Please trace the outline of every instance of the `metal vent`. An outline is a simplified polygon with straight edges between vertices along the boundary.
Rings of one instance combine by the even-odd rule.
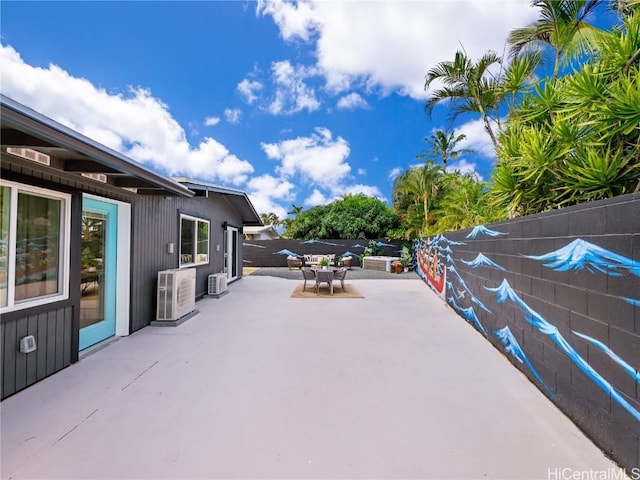
[[[106,174],[98,173],[82,173],[81,175],[84,177],[103,183],[107,183],[107,176]]]
[[[6,151],[11,154],[34,162],[49,166],[50,164],[50,156],[43,153],[32,149],[26,148],[21,148],[7,147]]]

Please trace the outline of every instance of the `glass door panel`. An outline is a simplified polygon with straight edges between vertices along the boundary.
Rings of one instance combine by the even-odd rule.
[[[81,266],[80,347],[80,351],[115,334],[116,246],[116,235],[117,205],[92,199],[83,198]]]

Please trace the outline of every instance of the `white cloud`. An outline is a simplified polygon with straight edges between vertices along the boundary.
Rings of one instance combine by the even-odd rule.
[[[249,104],[253,104],[258,98],[257,93],[263,89],[263,84],[255,80],[243,79],[237,86],[237,90],[241,95],[244,100]]]
[[[324,194],[317,189],[314,189],[311,195],[306,198],[303,202],[303,205],[307,207],[312,207],[325,204],[330,203],[331,199],[326,197]]]
[[[274,170],[286,180],[300,176],[303,182],[310,183],[314,188],[313,192],[303,203],[308,206],[328,203],[348,193],[362,193],[385,200],[378,188],[374,186],[358,184],[354,185],[348,185],[348,181],[352,180],[351,167],[346,161],[350,151],[348,143],[341,137],[333,138],[332,132],[326,128],[317,127],[311,135],[282,141],[278,143],[262,143],[262,148],[269,159],[279,161],[280,165]]]
[[[458,148],[473,150],[475,154],[488,158],[493,159],[495,158],[495,149],[491,140],[484,127],[482,120],[478,119],[463,124],[455,128],[455,135],[465,134],[467,138],[458,144]]]
[[[455,161],[451,161],[449,165],[449,162],[446,169],[449,172],[453,172],[458,171],[463,174],[470,173],[479,181],[484,181],[483,177],[478,173],[477,168],[477,164],[474,162],[470,162],[464,159]]]
[[[280,161],[280,166],[276,168],[277,172],[285,177],[290,178],[298,174],[302,176],[304,180],[325,188],[332,186],[344,180],[350,172],[351,168],[346,160],[350,152],[349,144],[341,137],[333,139],[331,132],[325,128],[316,128],[314,133],[307,137],[299,137],[273,144],[262,143],[262,148],[270,159]]]
[[[212,138],[205,138],[194,147],[187,141],[185,131],[171,115],[168,106],[146,89],[132,86],[126,94],[112,94],[101,88],[97,88],[88,80],[74,77],[56,65],[50,65],[46,68],[38,68],[27,65],[12,47],[1,45],[0,50],[0,79],[3,94],[117,151],[170,175],[185,175],[213,181],[242,183],[254,169],[250,163],[231,154],[224,145]]]
[[[205,120],[204,124],[207,126],[213,126],[217,125],[220,121],[220,118],[218,117],[207,117]]]
[[[282,219],[286,218],[287,214],[287,210],[276,201],[292,202],[295,198],[293,192],[294,188],[294,184],[283,178],[277,178],[271,175],[266,174],[261,176],[253,177],[247,184],[248,194],[254,207],[258,213],[263,213],[274,212]]]
[[[360,168],[358,168],[357,171],[358,175],[362,175],[360,176],[366,175],[366,169]]]
[[[257,14],[258,13],[271,15],[280,29],[281,36],[286,40],[290,40],[298,37],[305,41],[309,40],[311,33],[311,27],[315,22],[312,4],[308,2],[300,2],[295,5],[290,3],[259,0],[256,7]]]
[[[296,113],[306,109],[307,111],[311,112],[318,109],[321,105],[316,96],[315,90],[306,84],[304,80],[317,75],[316,69],[300,65],[294,66],[287,60],[272,63],[272,76],[275,86],[275,97],[266,110],[275,115]]]
[[[488,50],[503,53],[505,39],[512,29],[526,25],[537,17],[538,11],[530,6],[530,0],[510,0],[404,1],[348,2],[332,2],[313,0],[293,4],[282,0],[257,3],[256,15],[271,16],[278,27],[283,40],[314,43],[317,63],[324,75],[329,89],[340,93],[358,85],[366,89],[379,89],[384,95],[394,91],[419,99],[425,99],[424,78],[427,71],[441,61],[453,59],[454,53],[463,46],[471,58],[478,58]]]
[[[392,181],[405,170],[399,167],[395,167],[389,172],[388,177]]]
[[[238,109],[230,109],[228,108],[224,110],[224,114],[225,118],[229,123],[233,124],[237,124],[240,122],[242,115],[242,110]]]
[[[358,108],[366,109],[371,108],[367,102],[363,97],[356,93],[353,92],[349,94],[340,98],[337,103],[337,108],[341,110],[354,110]]]

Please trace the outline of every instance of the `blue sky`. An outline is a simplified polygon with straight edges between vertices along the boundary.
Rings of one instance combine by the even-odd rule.
[[[424,74],[440,61],[449,60],[462,45],[473,59],[491,49],[502,55],[508,31],[532,22],[538,14],[528,0],[458,0],[426,1],[381,0],[344,2],[55,2],[2,2],[0,62],[0,85],[2,93],[166,175],[190,177],[246,190],[258,212],[275,212],[283,219],[293,204],[307,208],[329,202],[345,194],[361,192],[391,202],[393,176],[419,162],[415,157],[427,146],[423,139],[438,128],[466,134],[469,140],[462,146],[477,152],[450,163],[449,168],[476,172],[482,179],[489,179],[494,159],[488,137],[475,117],[460,118],[454,126],[448,122],[446,107],[438,107],[430,119],[424,114]]]

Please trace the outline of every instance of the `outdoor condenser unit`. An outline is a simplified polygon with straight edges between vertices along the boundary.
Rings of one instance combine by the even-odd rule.
[[[156,319],[159,321],[172,321],[177,320],[195,309],[195,294],[196,272],[194,268],[186,269],[173,269],[158,272],[157,307],[157,314]]]
[[[227,278],[226,273],[219,273],[215,274],[208,275],[208,295],[219,296],[227,291]]]

